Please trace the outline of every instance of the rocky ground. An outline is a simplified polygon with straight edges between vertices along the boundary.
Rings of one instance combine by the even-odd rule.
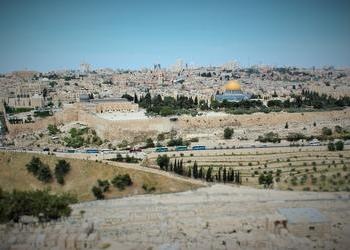
[[[121,199],[88,202],[73,205],[73,215],[64,222],[46,225],[44,231],[42,226],[21,227],[17,226],[2,228],[1,234],[3,243],[10,242],[13,248],[4,249],[80,249],[85,247],[95,249],[103,248],[114,249],[349,249],[350,243],[348,236],[350,232],[350,198],[348,193],[293,192],[286,191],[264,190],[226,185],[214,185],[193,191],[171,194],[133,196]],[[281,212],[282,208],[292,208],[291,218]],[[53,233],[60,242],[52,244]],[[310,212],[302,214],[297,213],[304,210]],[[24,233],[27,237],[24,241],[23,237]]]

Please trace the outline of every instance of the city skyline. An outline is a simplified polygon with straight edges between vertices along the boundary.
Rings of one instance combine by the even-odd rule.
[[[349,14],[350,4],[346,1],[317,1],[311,0],[306,2],[256,1],[193,1],[189,3],[185,1],[168,2],[162,1],[124,1],[76,1],[72,3],[65,1],[56,2],[38,1],[1,1],[0,15],[2,35],[0,50],[0,72],[5,72],[24,69],[42,71],[65,69],[77,69],[82,61],[92,64],[94,68],[118,68],[141,69],[158,63],[167,68],[180,58],[185,62],[198,66],[219,65],[235,59],[243,66],[262,64],[281,66],[316,67],[331,65],[338,67],[350,67],[350,18]]]

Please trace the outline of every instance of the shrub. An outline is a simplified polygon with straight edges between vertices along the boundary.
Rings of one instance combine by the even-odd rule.
[[[175,138],[171,139],[167,144],[167,146],[185,146],[185,144],[182,138],[180,137],[176,139]]]
[[[280,139],[278,134],[273,132],[270,132],[263,135],[264,136],[259,136],[257,140],[264,143],[267,142],[277,143],[278,141],[278,143],[282,140]]]
[[[276,176],[280,176],[281,172],[282,173],[281,169],[277,169],[276,174]]]
[[[338,151],[342,151],[344,148],[344,142],[342,141],[337,141],[335,144],[335,149]]]
[[[56,127],[58,126],[50,124],[49,124],[47,128],[49,132],[50,135],[55,135],[61,131]]]
[[[153,138],[148,138],[146,139],[146,143],[145,147],[148,148],[153,148],[155,145],[152,139]]]
[[[327,127],[323,127],[322,130],[322,135],[324,136],[328,136],[332,135],[332,130],[331,129]]]
[[[142,187],[146,193],[150,193],[155,191],[157,189],[155,187],[145,183],[142,185]]]
[[[328,150],[331,151],[335,151],[335,146],[333,142],[329,142],[328,145]]]
[[[291,184],[294,186],[298,185],[297,184],[297,178],[295,177],[294,176],[291,180]]]
[[[231,139],[234,132],[235,131],[231,128],[228,127],[224,129],[224,139]]]
[[[268,187],[271,186],[272,182],[273,184],[273,177],[271,173],[270,173],[266,175],[264,174],[260,174],[259,178],[258,180],[259,184],[264,184],[264,187]]]
[[[104,195],[100,187],[94,186],[93,185],[92,192],[96,198],[97,199],[104,199]]]
[[[102,180],[98,179],[97,181],[98,185],[102,192],[107,192],[109,190],[110,184],[108,180]]]
[[[126,186],[130,186],[132,185],[132,181],[128,173],[123,175],[118,175],[113,178],[111,182],[114,186],[120,190],[124,190]]]
[[[165,139],[165,134],[163,133],[159,134],[158,133],[157,140],[160,141],[164,141]]]
[[[298,141],[306,138],[304,134],[300,133],[289,133],[287,136],[286,140],[289,141]]]

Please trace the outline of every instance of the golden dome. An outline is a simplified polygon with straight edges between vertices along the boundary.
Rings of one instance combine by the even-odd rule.
[[[226,89],[224,90],[231,91],[240,91],[241,89],[241,87],[239,83],[237,83],[239,82],[235,80],[231,80],[227,82],[224,87]]]

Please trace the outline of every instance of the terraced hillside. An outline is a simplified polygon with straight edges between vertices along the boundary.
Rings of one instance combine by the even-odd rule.
[[[223,179],[223,174],[225,167],[227,173],[233,170],[240,173],[240,180],[243,185],[258,187],[264,186],[259,183],[259,177],[262,175],[266,176],[270,174],[273,178],[273,182],[270,186],[275,188],[284,190],[327,191],[350,191],[350,150],[347,146],[343,151],[328,151],[326,147],[278,147],[274,148],[265,148],[214,150],[199,151],[171,152],[165,153],[171,158],[169,162],[180,161],[182,159],[185,172],[193,166],[195,161],[199,169],[202,167],[205,174],[210,166],[213,170],[212,176],[216,177],[220,169],[221,182]],[[156,164],[156,158],[158,154],[152,153],[149,157],[151,164]]]

